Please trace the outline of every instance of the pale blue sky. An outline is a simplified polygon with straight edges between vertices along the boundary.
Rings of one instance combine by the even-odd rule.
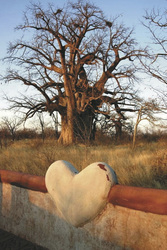
[[[105,15],[109,17],[114,16],[121,14],[121,19],[127,26],[135,28],[135,37],[143,43],[148,43],[148,39],[146,30],[143,27],[140,22],[146,10],[150,10],[153,8],[167,9],[167,0],[96,0],[90,1],[99,7],[104,11]],[[26,9],[30,2],[29,0],[0,0],[0,29],[1,33],[0,46],[0,59],[6,55],[6,50],[9,42],[14,40],[20,37],[20,34],[13,29],[22,22],[23,18],[23,13]],[[3,91],[9,94],[14,93],[17,89],[9,85],[5,86],[0,85],[0,110],[4,105],[2,99]],[[41,1],[44,6],[48,3],[55,3],[56,6],[61,7],[68,1],[66,0],[43,0]],[[2,74],[6,67],[0,60],[0,75]],[[37,0],[31,1],[34,2],[40,2]]]

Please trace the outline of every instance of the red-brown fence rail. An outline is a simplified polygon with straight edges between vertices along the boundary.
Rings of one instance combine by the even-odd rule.
[[[39,176],[22,173],[13,171],[5,170],[0,170],[0,182],[5,183],[9,183],[13,185],[28,189],[36,191],[45,192],[43,193],[47,192],[47,190],[45,184],[45,179],[43,176]]]
[[[137,187],[118,185],[114,185],[111,189],[109,193],[109,202],[110,202],[114,205],[122,206],[125,207],[146,212],[155,213],[153,214],[167,215],[167,190],[156,189],[148,188]]]
[[[114,205],[126,207],[131,209],[163,215],[167,215],[167,190],[155,189],[138,187],[134,187],[121,185],[116,185],[111,188],[108,197],[108,201]],[[23,173],[6,170],[0,170],[0,182],[5,183],[9,183],[13,185],[32,190],[46,193],[47,191],[45,184],[45,178],[41,176],[32,175]]]

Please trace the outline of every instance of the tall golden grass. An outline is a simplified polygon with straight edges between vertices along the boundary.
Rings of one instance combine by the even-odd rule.
[[[161,141],[149,143],[140,143],[133,151],[131,145],[120,145],[116,146],[112,145],[90,146],[76,145],[64,147],[59,145],[53,140],[47,140],[43,143],[40,139],[34,139],[32,140],[26,140],[16,141],[6,148],[0,149],[0,169],[4,169],[44,176],[48,168],[54,161],[62,159],[70,162],[80,171],[93,162],[100,161],[108,163],[115,171],[118,177],[119,183],[125,185],[139,186],[157,188],[167,189],[167,141]]]

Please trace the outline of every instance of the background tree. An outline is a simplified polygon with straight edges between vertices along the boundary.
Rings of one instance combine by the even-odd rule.
[[[167,9],[162,12],[163,11],[153,9],[150,12],[146,11],[144,18],[145,20],[143,24],[147,29],[151,35],[152,41],[154,46],[152,47],[152,51],[150,51],[150,60],[146,62],[142,62],[145,68],[147,73],[164,83],[167,84],[166,62],[167,60]]]
[[[39,124],[41,131],[41,136],[44,143],[45,137],[45,128],[46,126],[43,113],[37,113],[38,121],[39,119]]]
[[[138,104],[141,105],[138,111],[136,122],[134,127],[133,140],[133,149],[135,148],[136,138],[138,126],[140,122],[144,120],[147,121],[152,124],[155,125],[156,121],[158,120],[156,116],[155,115],[161,111],[160,107],[159,106],[154,100],[149,100],[151,101],[143,102],[143,104]]]
[[[104,114],[106,115],[99,117],[98,121],[103,132],[106,133],[111,136],[113,134],[114,134],[115,140],[116,142],[120,142],[125,134],[127,132],[131,134],[132,132],[131,116],[130,113],[135,114],[138,110],[138,105],[141,100],[137,95],[137,93],[133,91],[130,92],[126,91],[126,95],[123,95],[123,92],[118,99],[118,92],[117,95],[117,99],[118,105],[116,106],[111,105],[107,103],[103,105]]]
[[[0,147],[3,148],[3,146],[7,147],[9,143],[8,143],[10,139],[11,142],[11,136],[7,128],[5,128],[1,123],[0,130]]]
[[[58,118],[58,112],[56,112],[52,114],[53,127],[54,127],[55,134],[55,138],[58,139],[59,135],[59,126],[60,126]]]
[[[7,129],[8,132],[10,133],[12,141],[14,141],[16,137],[16,133],[18,129],[22,123],[23,121],[21,119],[13,118],[3,117],[2,120],[2,126]]]
[[[14,64],[15,68],[9,71],[6,77],[7,81],[21,82],[25,85],[33,88],[36,92],[35,97],[14,99],[14,107],[21,107],[27,109],[26,117],[31,117],[37,112],[42,112],[46,111],[50,113],[58,112],[61,117],[61,133],[59,139],[60,142],[67,144],[74,142],[77,137],[86,137],[90,140],[93,136],[95,126],[94,125],[96,115],[99,114],[109,115],[103,109],[103,104],[107,103],[115,108],[116,112],[120,114],[123,112],[119,105],[125,105],[135,77],[136,67],[135,60],[141,56],[145,55],[145,51],[137,48],[137,44],[132,36],[133,30],[127,28],[122,24],[117,24],[117,17],[110,20],[106,18],[101,10],[91,3],[82,1],[72,3],[68,3],[66,8],[58,9],[51,5],[46,11],[40,5],[32,4],[25,14],[24,23],[16,28],[25,31],[31,30],[34,31],[31,39],[27,41],[23,38],[10,45],[8,60]]]
[[[151,35],[152,41],[152,48],[150,48],[148,60],[144,61],[142,59],[142,63],[145,69],[145,72],[150,75],[154,78],[158,80],[160,82],[165,84],[160,87],[159,86],[154,88],[154,91],[156,91],[158,100],[159,100],[159,105],[161,105],[161,108],[163,119],[165,119],[167,107],[167,88],[166,90],[167,82],[167,74],[166,70],[167,64],[167,15],[167,9],[166,9],[162,11],[158,9],[153,9],[150,11],[146,11],[144,18],[145,20],[143,24],[147,29]]]

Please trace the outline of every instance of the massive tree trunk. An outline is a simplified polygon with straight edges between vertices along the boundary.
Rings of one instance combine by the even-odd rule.
[[[67,145],[74,143],[74,130],[73,121],[73,117],[69,118],[69,116],[67,117],[66,113],[65,115],[61,115],[61,133],[58,141],[62,144]]]
[[[66,145],[71,144],[75,142],[74,133],[74,110],[72,104],[70,100],[70,98],[68,98],[67,106],[66,108],[66,112],[64,111],[61,115],[61,133],[59,138],[59,142]]]
[[[88,142],[92,140],[93,140],[95,131],[93,124],[94,124],[94,120],[95,116],[91,109],[87,109],[86,111],[80,114],[76,114],[75,116],[74,125],[74,132],[76,140],[84,143]]]
[[[71,111],[70,115],[65,113],[62,115],[61,116],[61,133],[59,138],[59,142],[66,145],[71,144],[77,142],[85,143],[94,139],[95,137],[95,131],[94,120],[95,116],[90,109],[89,109],[84,112],[80,114],[72,112]]]

